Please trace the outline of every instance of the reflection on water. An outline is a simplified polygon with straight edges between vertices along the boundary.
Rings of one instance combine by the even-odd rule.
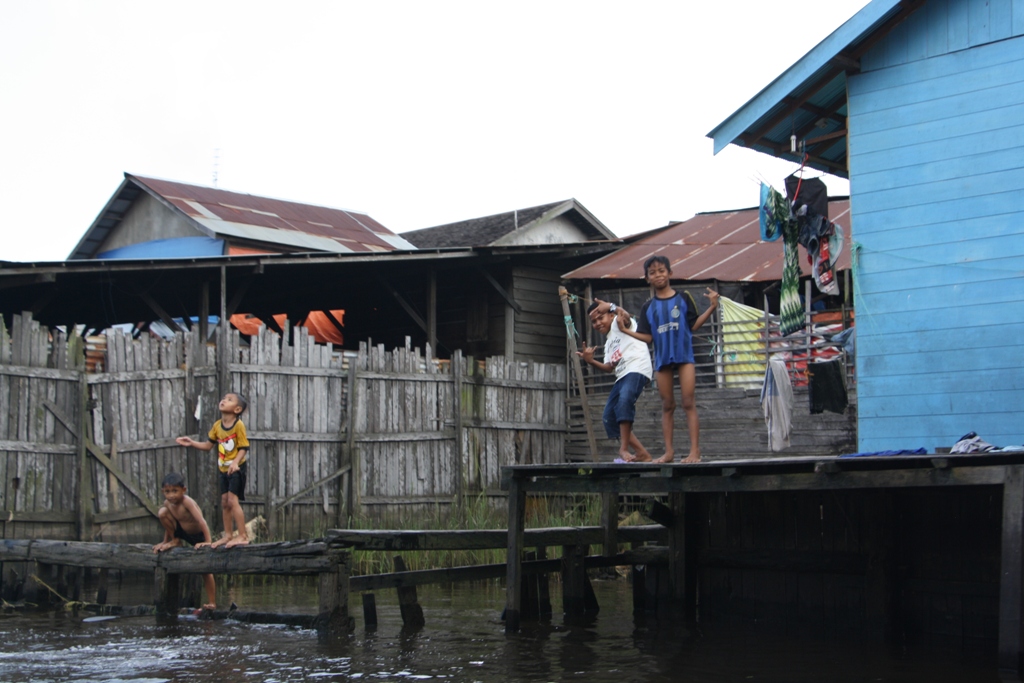
[[[600,581],[593,584],[602,610],[597,616],[572,623],[559,615],[544,624],[525,624],[522,632],[507,638],[500,616],[505,591],[496,583],[419,588],[427,626],[416,632],[404,631],[394,590],[377,593],[378,628],[368,633],[363,626],[359,595],[354,596],[352,612],[358,624],[354,635],[339,642],[320,642],[315,632],[293,628],[188,618],[162,622],[153,617],[123,617],[85,623],[86,614],[58,613],[10,616],[0,619],[0,682],[90,681],[148,683],[175,681],[233,683],[312,681],[396,681],[417,680],[457,681],[718,682],[882,681],[943,683],[1000,680],[994,671],[956,661],[935,661],[935,653],[914,655],[886,653],[858,642],[781,638],[765,631],[716,626],[683,626],[632,613],[630,587],[625,581]],[[241,609],[313,613],[317,607],[316,584],[310,580],[279,580],[222,588],[220,603],[235,602]],[[144,583],[134,596],[127,589],[110,602],[137,604],[148,602]],[[561,604],[554,580],[552,604]]]

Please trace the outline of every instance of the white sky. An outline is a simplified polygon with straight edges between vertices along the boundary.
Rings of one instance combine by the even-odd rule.
[[[575,197],[620,237],[708,211],[756,206],[758,176],[779,187],[795,165],[732,146],[714,157],[707,133],[865,5],[867,0],[619,1],[422,2],[104,1],[0,0],[0,261],[60,261],[68,255],[128,172],[210,186],[216,168],[221,189],[364,211],[396,233]],[[847,181],[825,176],[831,195],[848,194]]]

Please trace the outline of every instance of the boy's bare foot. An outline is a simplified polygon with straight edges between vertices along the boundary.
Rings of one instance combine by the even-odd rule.
[[[227,545],[230,540],[226,537],[222,537],[216,541],[213,542],[208,546],[212,548],[216,548]]]
[[[226,543],[224,547],[230,548],[249,544],[249,539],[245,537],[239,535],[234,538]]]
[[[689,455],[681,462],[686,463],[693,463],[700,462],[701,458],[700,450],[696,451],[691,451]]]
[[[646,451],[638,452],[633,456],[631,462],[643,463],[651,462],[652,460],[650,453]]]
[[[663,456],[653,461],[653,462],[658,463],[669,463],[673,462],[674,458],[674,451],[667,451]]]

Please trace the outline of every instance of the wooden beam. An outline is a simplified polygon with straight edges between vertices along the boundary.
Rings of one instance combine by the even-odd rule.
[[[181,328],[148,292],[143,291],[139,293],[140,299],[150,307],[156,314],[172,331],[177,332],[183,331]]]
[[[271,509],[270,514],[275,514],[279,512],[294,501],[316,489],[326,484],[351,470],[351,465],[347,463],[334,471],[334,472],[306,487],[299,492],[290,496],[277,504]]]
[[[226,317],[229,318],[236,313],[243,299],[254,279],[251,275],[238,283],[237,288],[231,300],[226,307]],[[259,270],[253,272],[262,272],[262,264],[259,265]],[[224,310],[222,303],[222,310]]]
[[[389,551],[393,552],[435,550],[467,550],[498,549],[507,547],[508,534],[506,530],[457,530],[421,531],[387,530],[333,529],[326,532],[325,537],[329,544],[367,551]],[[594,545],[602,543],[604,536],[604,528],[600,526],[560,527],[524,530],[524,547],[537,547],[571,545]],[[617,535],[621,542],[636,543],[654,542],[667,543],[667,534],[662,526],[656,525],[618,526]]]
[[[104,454],[102,450],[90,439],[82,436],[74,429],[68,416],[57,406],[48,400],[44,400],[43,405],[54,415],[57,420],[85,445],[86,450],[120,480],[131,493],[136,496],[154,517],[158,517],[159,509],[134,481]]]
[[[933,487],[972,485],[997,485],[1002,483],[1003,473],[1001,467],[960,467],[944,470],[888,470],[836,473],[746,474],[730,477],[695,476],[670,478],[603,475],[585,479],[579,476],[547,477],[536,475],[524,479],[518,484],[529,492],[559,492],[600,493],[608,491],[623,493],[663,493],[680,492],[693,493],[795,490],[840,490],[866,488]]]
[[[357,576],[350,577],[350,589],[352,593],[397,588],[402,586],[486,580],[500,578],[506,575],[507,569],[506,563],[480,565]],[[584,558],[585,568],[663,564],[667,563],[668,549],[663,546],[646,546],[621,553],[613,557],[589,556]],[[562,559],[540,559],[521,563],[524,576],[543,574],[560,573],[562,566]]]
[[[386,279],[378,273],[376,277],[380,283],[397,301],[418,326],[425,332],[428,331],[426,323],[419,314],[405,299],[396,289],[394,289]]]
[[[159,553],[153,553],[151,544],[119,544],[31,539],[7,539],[0,546],[0,562],[15,561],[31,561],[68,566],[149,571],[161,568],[172,574],[193,573],[292,575],[311,575],[334,570],[334,565],[327,544],[316,540],[246,545],[233,548],[203,549],[177,548]]]
[[[437,324],[437,279],[436,270],[432,268],[428,271],[426,299],[427,297],[427,341],[433,354],[437,356],[437,336],[436,332]]]
[[[476,269],[492,286],[502,297],[506,302],[510,306],[514,309],[516,313],[522,313],[522,307],[512,296],[493,276],[490,272],[481,267],[477,266]]]

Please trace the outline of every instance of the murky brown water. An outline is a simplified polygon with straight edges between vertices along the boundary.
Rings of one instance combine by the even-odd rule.
[[[358,625],[354,634],[341,642],[321,642],[314,631],[286,627],[181,618],[175,623],[162,623],[153,617],[124,617],[98,622],[84,622],[88,614],[56,613],[12,616],[0,619],[0,680],[6,683],[74,681],[153,683],[172,681],[232,683],[311,681],[463,681],[710,682],[904,682],[951,683],[999,681],[996,671],[937,653],[887,653],[857,642],[774,637],[770,632],[721,626],[677,627],[632,614],[630,588],[626,581],[598,581],[594,585],[602,611],[594,618],[570,624],[558,613],[545,625],[526,625],[518,635],[506,637],[500,616],[505,593],[498,583],[421,588],[419,592],[427,626],[416,632],[404,631],[393,590],[376,594],[379,622],[376,631],[365,631],[358,596],[353,611]],[[315,612],[316,590],[312,582],[280,579],[260,585],[222,589],[221,604],[230,601],[255,611]],[[110,592],[111,603],[140,604],[148,602],[145,584]]]

